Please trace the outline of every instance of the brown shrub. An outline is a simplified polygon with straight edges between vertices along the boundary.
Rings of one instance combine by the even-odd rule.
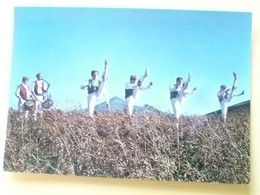
[[[208,116],[182,116],[179,127],[173,117],[159,112],[147,114],[137,114],[131,118],[123,113],[97,113],[93,119],[87,116],[85,112],[78,110],[67,112],[56,110],[45,111],[43,119],[36,122],[32,120],[26,121],[18,119],[18,113],[10,108],[9,112],[4,164],[5,171],[79,175],[84,176],[93,176],[126,178],[159,180],[230,183],[248,184],[250,179],[249,143],[249,109],[242,109],[230,112],[227,124],[222,124],[218,116],[213,114]]]

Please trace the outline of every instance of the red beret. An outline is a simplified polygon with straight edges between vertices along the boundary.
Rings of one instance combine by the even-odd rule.
[[[180,80],[184,80],[183,79],[182,77],[177,77],[176,81]]]
[[[24,76],[22,79],[22,81],[29,80],[28,77]]]
[[[224,89],[228,88],[227,87],[226,85],[221,85],[220,87]]]
[[[94,71],[91,71],[91,75],[93,75],[95,73],[100,73],[96,70],[92,70]]]
[[[136,76],[132,75],[131,77],[130,75],[130,80],[136,80]]]

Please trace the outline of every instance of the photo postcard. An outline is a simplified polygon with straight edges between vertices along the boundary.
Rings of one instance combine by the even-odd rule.
[[[236,184],[250,184],[250,141],[251,43],[252,13],[242,12],[141,9],[46,7],[14,7],[14,23],[12,64],[4,161],[4,170],[8,172],[34,173],[148,180],[163,181],[221,183]]]

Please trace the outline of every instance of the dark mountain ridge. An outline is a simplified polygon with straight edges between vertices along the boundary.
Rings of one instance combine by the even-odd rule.
[[[126,101],[116,96],[109,100],[110,104],[110,108],[109,111],[112,112],[125,112],[127,107],[126,102]],[[163,113],[167,115],[171,114],[167,112],[163,112],[147,104],[142,107],[138,106],[135,106],[134,108],[134,112],[141,113],[156,113],[158,112]],[[248,101],[241,102],[237,104],[230,106],[229,105],[228,111],[234,111],[238,109],[249,109],[250,111],[250,100],[246,100]],[[107,111],[108,109],[106,102],[99,103],[101,104],[96,105],[95,110],[99,112]],[[221,114],[221,110],[220,109],[206,114],[205,114],[206,116],[216,114],[216,115],[220,115]]]

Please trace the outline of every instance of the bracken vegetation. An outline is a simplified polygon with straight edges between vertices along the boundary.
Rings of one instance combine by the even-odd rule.
[[[179,126],[172,116],[163,113],[159,111],[154,111],[147,114],[137,114],[131,118],[122,112],[110,113],[97,113],[93,119],[87,116],[85,112],[78,110],[65,112],[58,110],[49,110],[45,112],[43,118],[37,122],[30,119],[29,121],[20,120],[17,111],[9,109],[4,165],[4,171],[19,172],[46,173],[52,174],[109,177],[177,181],[228,183],[248,184],[250,180],[250,141],[249,106],[238,108],[228,113],[228,118],[226,125],[222,123],[218,115],[214,114],[203,116],[182,116]]]

